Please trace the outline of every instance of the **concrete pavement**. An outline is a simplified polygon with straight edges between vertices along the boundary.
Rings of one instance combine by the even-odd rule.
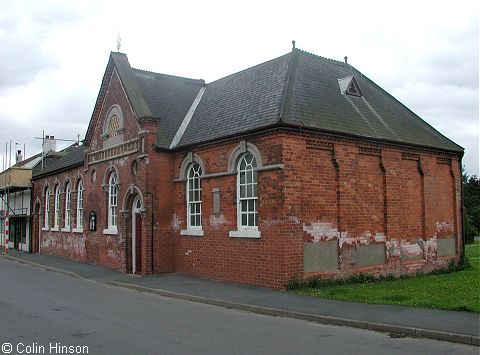
[[[262,314],[300,319],[326,324],[346,326],[396,334],[476,345],[480,344],[480,315],[472,313],[388,305],[375,305],[331,300],[248,286],[242,284],[209,280],[176,273],[172,274],[144,276],[128,275],[118,271],[99,266],[87,264],[52,256],[11,251],[8,255],[1,255],[9,260],[28,264],[48,270],[107,284],[113,286],[128,288],[150,293]]]

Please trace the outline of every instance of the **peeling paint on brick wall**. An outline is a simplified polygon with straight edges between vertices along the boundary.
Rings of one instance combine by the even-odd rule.
[[[210,216],[209,219],[210,226],[214,229],[218,229],[222,227],[224,225],[230,223],[224,218],[226,217],[222,214],[221,214],[217,216],[213,215]]]
[[[122,252],[118,250],[108,249],[107,253],[108,257],[112,259],[116,262],[118,263],[122,261],[123,261],[123,254]]]
[[[303,231],[312,237],[313,237],[312,242],[318,242],[322,240],[327,241],[334,239],[338,239],[339,235],[336,225],[326,222],[316,222],[312,223],[303,223]]]
[[[77,236],[68,235],[66,236],[59,236],[50,234],[44,236],[41,240],[41,249],[45,249],[53,251],[61,251],[61,255],[70,255],[78,259],[85,259],[87,254],[85,245],[86,237],[85,235]]]
[[[183,220],[176,214],[174,214],[172,220],[171,224],[172,228],[176,231],[180,231],[182,228]]]
[[[301,223],[300,218],[299,218],[295,216],[289,216],[288,215],[287,220],[289,223],[299,224]]]
[[[66,237],[66,244],[64,245],[64,249],[69,250],[70,250],[75,254],[82,258],[86,258],[86,249],[85,244],[86,238],[85,234],[80,237],[70,235]]]
[[[393,240],[386,241],[386,245],[387,259],[394,258],[400,258],[401,256],[401,249],[400,244],[398,240],[395,239]]]
[[[436,258],[437,243],[435,235],[434,237],[425,241],[424,249],[425,257],[427,261],[431,261]]]
[[[126,158],[119,158],[114,161],[114,165],[119,166],[126,166],[127,164],[128,159]]]
[[[411,244],[407,242],[401,244],[401,255],[402,259],[418,259],[422,258],[423,260],[423,251],[419,244],[415,243]]]
[[[154,150],[156,123],[145,122],[150,133],[145,135],[145,156],[127,156],[88,167],[83,176],[85,191],[85,213],[94,210],[98,213],[98,228],[97,232],[71,233],[40,231],[41,252],[79,259],[125,270],[127,265],[131,220],[119,218],[118,235],[105,235],[101,232],[106,226],[107,199],[99,178],[96,183],[91,179],[93,167],[101,178],[110,163],[117,167],[120,181],[119,201],[123,201],[127,189],[134,183],[145,194],[144,245],[148,247],[153,233],[154,272],[183,272],[205,277],[279,288],[284,286],[288,280],[298,277],[345,277],[362,271],[376,275],[411,274],[447,265],[458,256],[450,254],[460,249],[460,201],[454,206],[453,200],[461,185],[461,173],[452,178],[450,166],[436,163],[436,153],[371,143],[373,150],[359,149],[361,142],[333,136],[278,131],[247,137],[248,142],[257,146],[261,154],[263,165],[282,164],[280,169],[258,171],[259,238],[231,238],[228,233],[237,229],[237,207],[236,174],[226,174],[229,156],[240,143],[237,138],[191,148],[204,164],[204,174],[213,174],[202,180],[202,191],[207,192],[217,188],[221,190],[219,214],[212,214],[214,207],[212,193],[202,194],[202,237],[182,236],[179,231],[186,228],[186,182],[176,180],[182,162],[189,151],[164,152]],[[108,93],[106,109],[117,100],[122,106],[126,121],[125,139],[133,137],[129,124],[135,121],[128,110],[128,103],[120,86]],[[64,172],[38,181],[38,186],[52,185],[54,177],[63,183],[67,175],[76,176],[73,172]],[[139,161],[139,174],[133,178],[130,170],[132,159]],[[402,160],[402,149],[418,156],[418,160]],[[97,131],[92,136],[91,150],[102,144]],[[437,240],[445,240],[445,251],[438,256]],[[324,140],[329,144],[306,144],[307,139]],[[147,273],[150,263],[147,257],[143,262]],[[154,214],[153,223],[149,219],[151,207]],[[35,194],[42,201],[42,189]],[[447,239],[455,235],[455,244]],[[458,180],[456,192],[452,186]]]
[[[436,222],[436,235],[453,235],[454,231],[454,225],[451,223],[444,221],[442,222]]]

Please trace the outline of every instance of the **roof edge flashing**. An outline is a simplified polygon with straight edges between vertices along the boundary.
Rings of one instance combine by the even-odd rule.
[[[183,120],[176,133],[171,143],[169,148],[171,149],[175,148],[178,143],[179,143],[185,132],[194,114],[197,107],[200,102],[203,95],[206,89],[206,86],[203,86],[199,91],[190,108]]]

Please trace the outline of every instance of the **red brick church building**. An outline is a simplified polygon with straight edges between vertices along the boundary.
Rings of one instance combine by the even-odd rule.
[[[125,272],[142,274],[180,272],[215,279],[279,288],[293,278],[324,277],[342,277],[361,272],[402,275],[442,267],[459,258],[463,250],[462,227],[461,168],[462,148],[438,132],[377,85],[349,64],[320,57],[294,48],[290,53],[207,84],[203,81],[133,69],[124,53],[111,53],[83,145],[69,147],[61,157],[33,175],[34,251],[117,268]]]

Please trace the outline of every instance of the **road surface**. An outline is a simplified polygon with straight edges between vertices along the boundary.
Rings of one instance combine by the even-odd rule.
[[[98,354],[326,354],[438,354],[445,353],[478,354],[478,347],[425,339],[393,338],[386,334],[345,327],[328,326],[294,319],[271,317],[170,298],[113,287],[9,261],[0,257],[0,352],[39,354],[79,353]]]

